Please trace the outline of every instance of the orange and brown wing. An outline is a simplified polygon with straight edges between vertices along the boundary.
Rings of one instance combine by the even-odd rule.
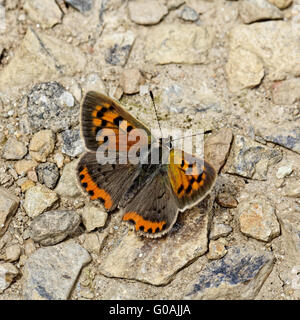
[[[143,142],[149,144],[151,137],[149,129],[123,109],[116,101],[102,94],[91,91],[84,97],[81,109],[81,130],[85,143],[86,147],[89,151],[96,152],[99,146],[103,143],[108,141],[110,147],[118,151],[124,147],[125,151],[137,142],[135,141],[130,141],[126,142],[126,146],[119,145],[120,135],[128,136],[133,129],[143,129],[147,135],[148,141]],[[127,137],[124,141],[128,141]]]
[[[202,200],[207,195],[214,185],[216,178],[216,171],[209,163],[183,151],[175,149],[176,150],[171,150],[168,168],[168,175],[173,192],[177,200],[179,208],[182,211],[194,205]]]

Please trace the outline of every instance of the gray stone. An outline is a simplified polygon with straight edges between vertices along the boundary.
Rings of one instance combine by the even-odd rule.
[[[61,196],[66,197],[74,197],[74,198],[82,194],[80,188],[79,189],[76,173],[76,168],[79,160],[75,160],[65,165],[61,177],[57,186],[55,190],[55,192]]]
[[[9,263],[1,263],[0,266],[0,293],[1,293],[10,286],[14,279],[19,273],[19,271],[13,264]]]
[[[87,12],[91,10],[93,6],[93,0],[65,0],[65,2],[69,4],[73,7],[79,11],[83,13]]]
[[[27,147],[21,142],[12,137],[10,137],[6,142],[2,149],[1,155],[3,159],[10,160],[19,160],[23,158],[26,155],[27,151]]]
[[[242,19],[244,23],[249,23],[257,21],[272,19],[281,19],[283,18],[283,14],[277,7],[272,5],[271,3],[266,0],[245,0],[240,2],[239,3],[239,12]]]
[[[14,195],[9,192],[5,189],[1,187],[0,188],[0,237],[4,234],[7,229],[9,224],[19,205],[19,199]]]
[[[190,21],[194,22],[198,20],[199,19],[199,15],[198,14],[194,9],[190,7],[185,5],[181,11],[179,15],[180,18],[186,21]]]
[[[160,22],[164,16],[168,14],[168,10],[166,6],[156,0],[149,0],[145,1],[141,0],[136,0],[138,1],[130,1],[128,5],[129,15],[130,19],[134,22],[138,24],[145,25],[152,25],[156,24]]]
[[[86,250],[72,240],[50,247],[41,248],[35,251],[28,259],[25,264],[23,278],[24,278],[23,287],[23,297],[27,300],[63,300],[68,298],[79,274],[83,266],[90,262],[91,258]]]
[[[165,25],[160,25],[151,29],[146,39],[147,39],[145,51],[146,55],[146,60],[158,64],[180,63],[187,64],[200,64],[206,62],[208,52],[212,44],[213,36],[209,29],[200,26],[176,24],[167,24]]]
[[[261,145],[243,136],[236,135],[233,143],[231,152],[225,167],[225,171],[228,173],[235,174],[248,178],[259,180],[267,180],[267,174],[269,166],[279,162],[282,158],[282,152],[279,150],[269,148]]]
[[[36,170],[38,177],[38,179],[41,184],[43,184],[50,189],[54,189],[57,183],[60,176],[59,173],[58,167],[53,163],[44,163],[37,166]]]
[[[69,210],[54,210],[52,211],[48,211],[43,213],[34,219],[30,225],[29,234],[34,241],[39,243],[45,246],[57,244],[76,231],[81,221],[80,217],[75,211]]]
[[[84,145],[80,135],[80,130],[74,129],[70,130],[67,130],[62,132],[62,141],[63,139],[62,153],[66,154],[72,157],[75,157],[81,154],[85,149],[84,150]]]
[[[225,237],[231,233],[232,231],[232,230],[231,226],[221,223],[214,223],[211,228],[209,237],[211,240],[215,240],[221,237]]]
[[[31,127],[35,132],[41,129],[50,129],[55,132],[66,129],[78,121],[79,109],[80,108],[67,105],[68,99],[66,101],[66,95],[68,92],[57,82],[45,82],[47,83],[36,84],[31,90],[28,95],[28,104],[27,104],[29,119]]]
[[[36,217],[48,209],[49,209],[58,201],[58,197],[56,193],[53,191],[42,185],[38,185],[40,186],[36,186],[32,187],[26,191],[25,198],[23,206],[28,216],[32,217],[32,218]]]
[[[175,276],[177,272],[196,258],[204,254],[208,248],[208,232],[212,216],[212,210],[213,196],[211,193],[201,204],[192,209],[180,214],[178,220],[173,230],[165,237],[158,239],[154,239],[142,238],[136,235],[134,231],[124,232],[118,238],[113,241],[107,241],[109,244],[105,251],[105,256],[101,257],[101,263],[98,270],[107,277],[116,277],[128,279],[133,279],[155,285],[160,285],[169,283]]]
[[[192,299],[196,300],[201,299],[231,299],[254,299],[266,279],[272,270],[274,259],[271,253],[247,247],[230,247],[224,258],[208,263],[200,273],[195,281],[191,284],[189,289],[187,290],[186,299]]]

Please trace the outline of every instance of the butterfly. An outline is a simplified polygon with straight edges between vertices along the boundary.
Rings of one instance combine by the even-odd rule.
[[[129,114],[118,102],[100,93],[90,91],[85,96],[82,103],[80,116],[81,132],[87,152],[83,154],[78,163],[77,170],[78,181],[83,190],[89,195],[91,200],[99,200],[103,205],[107,212],[111,212],[119,208],[123,211],[123,220],[132,224],[138,235],[156,238],[163,236],[170,231],[177,219],[178,213],[190,208],[200,202],[210,191],[214,185],[216,178],[216,172],[212,165],[207,162],[181,150],[173,148],[170,142],[170,138],[162,138],[156,141],[156,147],[150,147],[151,141],[155,140],[151,135],[150,130],[142,123]],[[136,163],[121,161],[129,150],[137,143],[128,138],[137,129],[142,129],[146,134],[146,139],[140,139],[140,145],[150,150],[146,157],[148,161],[155,152],[162,158],[162,154],[167,155],[168,161],[155,163],[140,161]],[[106,143],[106,154],[111,151],[115,154],[116,162],[99,163],[97,152]],[[114,143],[109,142],[110,136],[115,138]],[[122,136],[127,143],[122,143]]]

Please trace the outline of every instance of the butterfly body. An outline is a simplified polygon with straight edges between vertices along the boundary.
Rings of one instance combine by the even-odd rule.
[[[201,201],[213,187],[216,177],[216,173],[213,167],[201,158],[195,161],[195,157],[180,150],[173,149],[172,138],[162,138],[157,142],[150,144],[153,140],[150,130],[124,110],[117,102],[101,94],[94,92],[88,92],[83,101],[81,112],[81,130],[88,152],[81,157],[77,169],[79,182],[84,191],[88,193],[91,199],[101,201],[108,212],[120,208],[123,212],[123,220],[132,223],[138,234],[154,238],[160,237],[168,232],[176,222],[179,211],[183,211]],[[139,139],[144,150],[148,151],[139,155],[138,161],[128,161],[131,149],[135,147],[135,140],[130,138],[137,129],[143,129],[146,133],[145,137]],[[103,145],[115,155],[114,163],[100,163],[97,153]],[[175,161],[180,155],[183,160]],[[113,134],[107,133],[109,128]],[[114,144],[110,144],[110,140],[114,140]],[[121,141],[125,138],[126,144]],[[134,153],[138,154],[141,149]]]

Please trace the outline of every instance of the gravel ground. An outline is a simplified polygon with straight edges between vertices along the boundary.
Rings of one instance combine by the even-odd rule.
[[[13,299],[276,299],[300,300],[300,83],[300,0],[240,0],[236,1],[214,0],[76,0],[0,0],[0,300]],[[161,127],[195,131],[212,130],[205,137],[205,154],[219,172],[215,187],[206,199],[192,209],[181,214],[170,233],[161,239],[145,239],[137,236],[121,219],[120,211],[107,215],[102,206],[88,198],[78,187],[75,172],[78,159],[84,151],[79,129],[79,115],[81,98],[90,90],[96,90],[119,100],[126,110],[153,130],[158,128],[149,92],[153,91]]]

